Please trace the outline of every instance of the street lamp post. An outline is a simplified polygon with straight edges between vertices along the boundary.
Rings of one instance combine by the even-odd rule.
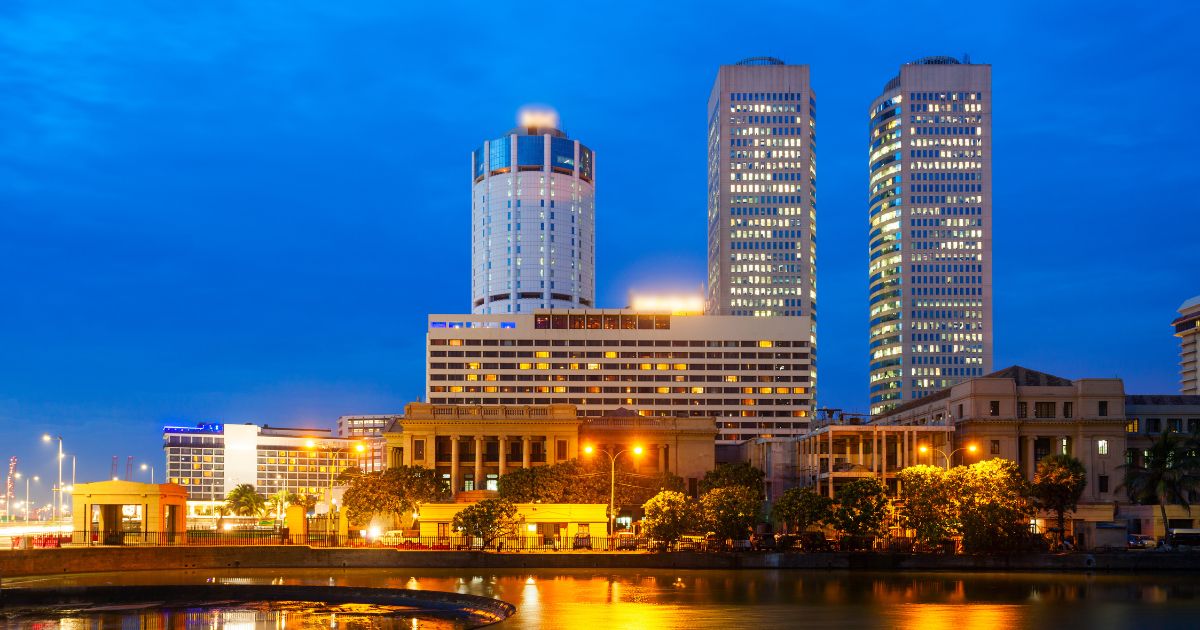
[[[36,481],[40,481],[39,475],[31,477],[25,476],[26,483],[25,504],[24,503],[25,521],[27,525],[30,521],[30,515],[29,511],[30,501],[30,480]],[[17,472],[14,476],[18,479],[20,479],[23,473]]]
[[[151,484],[155,484],[155,470],[154,466],[143,462],[139,468],[143,471],[149,470],[150,474]]]
[[[624,449],[614,453],[605,449],[597,449],[590,445],[587,445],[584,450],[589,455],[596,451],[603,453],[609,457],[611,466],[610,471],[610,491],[609,514],[609,529],[608,533],[611,537],[615,532],[615,472],[617,459],[623,454],[629,452],[634,455],[638,455],[642,454],[643,450],[641,446],[635,446],[630,449]]]
[[[976,445],[972,443],[964,447],[952,451],[948,454],[939,449],[929,447],[923,444],[919,446],[919,452],[924,454],[932,450],[940,454],[945,458],[947,471],[952,465],[952,458],[954,454],[965,451],[971,453],[975,453],[977,449]]]
[[[61,512],[62,492],[62,486],[63,440],[62,435],[52,436],[49,434],[43,434],[43,441],[49,443],[52,439],[56,439],[58,444],[58,468],[57,495],[54,505],[53,515],[56,522],[59,520]]]

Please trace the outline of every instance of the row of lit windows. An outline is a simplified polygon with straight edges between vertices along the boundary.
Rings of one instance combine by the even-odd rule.
[[[757,402],[743,402],[750,399],[726,399],[722,401],[706,400],[626,398],[525,398],[505,397],[491,398],[430,396],[430,404],[461,405],[498,404],[515,405],[550,404],[594,405],[611,407],[636,405],[643,407],[702,407],[701,416],[778,417],[808,417],[809,413],[807,409],[791,410],[765,410],[723,409],[719,407],[776,406],[806,406],[812,402],[805,399],[797,399],[794,405],[792,399],[765,400]],[[644,415],[678,415],[681,410],[674,413],[656,414],[651,411]]]
[[[453,386],[436,385],[430,386],[429,391],[437,393],[480,393],[606,393],[677,394],[682,393],[699,394],[742,393],[747,394],[782,395],[807,393],[807,387],[713,387],[707,388],[698,386],[688,387],[644,387],[556,386]]]
[[[740,347],[744,348],[797,347],[806,347],[809,342],[786,340],[678,340],[609,340],[555,339],[551,340],[519,339],[455,339],[431,338],[428,344],[434,346],[516,346],[595,347],[599,346],[644,347],[697,347],[720,348]]]

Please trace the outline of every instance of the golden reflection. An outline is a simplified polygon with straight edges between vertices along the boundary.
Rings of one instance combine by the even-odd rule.
[[[885,626],[904,628],[918,628],[922,630],[960,630],[964,628],[1010,628],[1020,626],[1023,618],[1022,606],[1011,604],[1001,605],[976,603],[968,606],[935,604],[910,604],[884,608],[884,614],[891,619]]]

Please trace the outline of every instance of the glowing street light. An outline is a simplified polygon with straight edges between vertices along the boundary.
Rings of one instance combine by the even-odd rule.
[[[48,443],[56,439],[58,443],[58,455],[57,459],[58,467],[58,481],[55,490],[56,499],[54,505],[54,521],[58,521],[61,513],[62,495],[61,489],[63,488],[62,478],[63,446],[63,439],[61,435],[53,436],[47,433],[42,436],[42,441]]]
[[[149,470],[150,474],[151,484],[155,484],[155,470],[154,466],[143,462],[140,466],[140,470],[145,471]]]
[[[946,461],[946,467],[948,470],[951,466],[951,461],[954,454],[965,451],[974,454],[977,450],[976,444],[972,443],[964,447],[951,451],[948,455],[940,449],[932,449],[926,445],[922,444],[917,448],[921,454],[925,454],[932,450],[942,455]]]
[[[611,466],[610,473],[610,491],[609,514],[609,536],[613,535],[615,528],[615,472],[616,462],[620,455],[628,452],[634,455],[641,455],[643,451],[642,446],[634,446],[633,448],[621,450],[614,453],[604,449],[598,449],[588,444],[584,449],[585,454],[590,455],[597,451],[603,453],[609,457]]]
[[[26,489],[24,507],[25,522],[28,524],[30,520],[29,505],[30,507],[30,481],[40,481],[40,477],[36,475],[32,477],[25,476],[26,484]],[[17,472],[13,475],[18,480],[22,477],[22,473]]]

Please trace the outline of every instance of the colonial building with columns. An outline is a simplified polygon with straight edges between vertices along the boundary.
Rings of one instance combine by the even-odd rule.
[[[627,449],[629,462],[638,471],[672,472],[684,478],[688,488],[694,492],[699,479],[714,466],[714,441],[717,433],[716,422],[712,417],[643,417],[631,411],[618,410],[600,418],[582,418],[573,404],[531,405],[438,405],[426,403],[409,403],[403,415],[394,419],[385,432],[389,466],[414,465],[436,469],[456,492],[497,489],[499,477],[512,469],[556,464],[585,456],[581,451],[581,443],[615,453]],[[633,447],[642,447],[641,455],[632,454]]]
[[[1013,366],[939,391],[874,417],[872,425],[944,426],[953,428],[953,449],[976,447],[974,453],[963,451],[961,464],[998,457],[1016,461],[1031,482],[1038,462],[1047,455],[1061,453],[1072,455],[1084,464],[1089,477],[1081,502],[1104,503],[1125,499],[1124,492],[1118,493],[1120,466],[1125,463],[1126,443],[1126,399],[1123,383],[1119,378],[1096,378],[1071,380],[1018,366]]]

